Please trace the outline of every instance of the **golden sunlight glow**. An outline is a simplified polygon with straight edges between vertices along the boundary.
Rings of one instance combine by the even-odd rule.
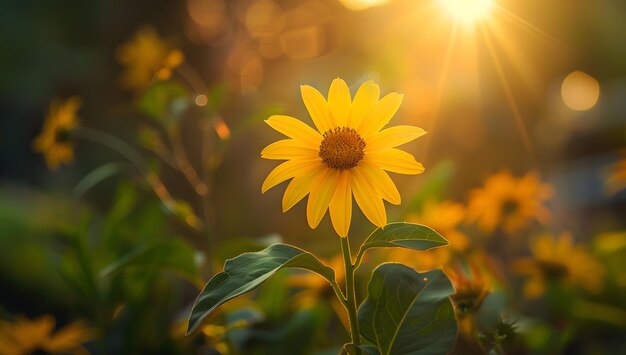
[[[600,94],[600,86],[597,80],[587,74],[580,71],[574,71],[567,76],[564,80],[561,87],[561,93],[563,101],[570,109],[577,111],[584,111],[593,108],[597,102]]]
[[[390,0],[340,0],[341,3],[347,8],[354,11],[363,10],[370,7],[379,6],[387,3]]]
[[[472,24],[489,14],[494,4],[494,0],[438,0],[441,5],[458,21],[465,24]]]

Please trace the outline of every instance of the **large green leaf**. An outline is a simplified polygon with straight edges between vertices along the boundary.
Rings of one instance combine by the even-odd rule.
[[[444,354],[451,350],[456,336],[457,328],[453,307],[449,297],[454,291],[450,282],[441,270],[434,270],[424,273],[419,273],[403,264],[382,264],[374,271],[368,287],[368,297],[359,308],[358,314],[361,336],[376,346],[382,355],[392,354],[437,355]]]
[[[217,274],[208,282],[197,298],[191,312],[189,319],[188,334],[198,327],[202,321],[206,317],[219,306],[229,300],[255,289],[280,269],[288,267],[300,268],[316,272],[328,280],[334,280],[335,275],[333,269],[324,265],[313,255],[305,251],[286,244],[274,244],[261,251],[242,254],[232,259],[227,260],[224,267],[224,271]]]
[[[438,247],[449,245],[449,242],[433,229],[423,225],[404,222],[391,223],[382,228],[377,228],[365,241],[361,247],[360,254],[371,248],[382,247],[401,247],[423,251]]]

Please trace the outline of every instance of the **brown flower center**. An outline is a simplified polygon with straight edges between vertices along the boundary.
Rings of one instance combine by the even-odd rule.
[[[323,139],[320,145],[319,152],[319,156],[328,167],[340,170],[349,169],[354,167],[364,158],[364,151],[366,144],[363,138],[359,135],[355,129],[344,127],[338,127],[327,131],[323,135]]]

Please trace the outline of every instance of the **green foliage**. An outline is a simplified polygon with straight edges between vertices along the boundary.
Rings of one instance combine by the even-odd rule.
[[[401,222],[397,223],[391,223],[382,228],[376,229],[365,241],[361,247],[360,254],[364,253],[367,249],[381,247],[402,247],[415,250],[424,251],[437,247],[445,246],[449,244],[441,235],[431,228],[426,226],[412,223]]]
[[[216,274],[207,284],[194,303],[189,320],[188,334],[197,328],[205,318],[219,306],[229,300],[255,289],[280,269],[288,267],[300,268],[316,272],[328,280],[334,280],[334,270],[324,265],[313,255],[303,250],[284,244],[275,244],[261,251],[243,254],[226,261],[223,272]]]
[[[170,82],[162,82],[150,86],[147,90],[139,103],[140,109],[151,117],[163,123],[168,126],[178,121],[182,114],[189,106],[191,102],[189,95],[186,89],[180,85]]]
[[[368,297],[359,308],[359,322],[362,337],[376,345],[381,354],[444,354],[451,350],[456,336],[457,328],[453,307],[449,297],[454,291],[450,282],[441,270],[434,270],[424,273],[419,273],[410,268],[400,264],[383,264],[374,270],[368,289]]]

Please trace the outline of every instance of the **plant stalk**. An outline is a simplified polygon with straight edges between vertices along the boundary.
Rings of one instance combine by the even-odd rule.
[[[341,247],[344,260],[345,270],[346,292],[346,306],[348,313],[350,328],[351,341],[357,348],[357,353],[360,354],[358,347],[360,344],[360,334],[357,315],[355,286],[354,279],[354,266],[352,263],[350,248],[348,238],[341,238]]]

